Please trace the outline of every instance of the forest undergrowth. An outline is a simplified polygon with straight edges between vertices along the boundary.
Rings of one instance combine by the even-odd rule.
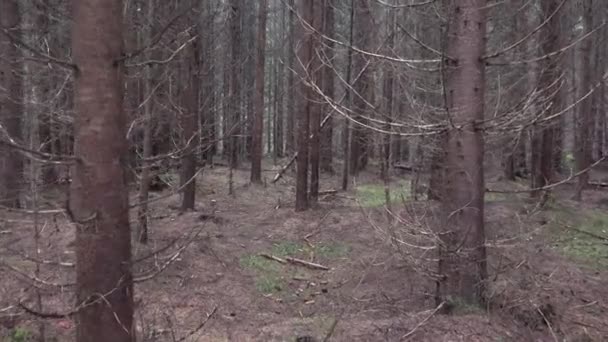
[[[590,189],[581,204],[569,200],[573,191],[567,184],[553,191],[541,207],[525,193],[508,193],[520,189],[516,182],[489,181],[486,208],[488,260],[490,276],[486,305],[481,307],[435,302],[433,273],[434,254],[425,235],[432,222],[436,204],[423,199],[411,202],[408,175],[394,175],[390,188],[392,217],[386,214],[384,186],[375,174],[362,174],[349,192],[329,191],[339,188],[340,179],[325,175],[318,208],[297,214],[293,210],[293,180],[289,174],[275,185],[249,186],[246,169],[235,172],[235,196],[226,195],[227,171],[222,167],[206,170],[199,181],[197,210],[182,213],[177,210],[179,195],[170,196],[151,204],[150,242],[146,245],[134,244],[136,327],[139,341],[577,341],[603,341],[608,335],[608,271],[608,204],[599,189]],[[71,340],[75,325],[69,316],[60,317],[72,309],[74,276],[74,230],[62,214],[39,214],[37,220],[42,227],[36,254],[32,214],[6,212],[0,239],[0,335],[3,342],[34,341],[43,321],[47,341]],[[50,314],[44,319],[27,312],[27,308]]]

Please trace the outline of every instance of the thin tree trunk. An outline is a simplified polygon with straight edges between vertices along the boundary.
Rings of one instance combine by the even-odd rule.
[[[275,101],[276,107],[275,114],[273,118],[274,126],[273,152],[275,159],[282,158],[284,154],[283,147],[283,132],[284,110],[284,67],[283,63],[275,61],[278,70],[277,73],[278,78],[276,84],[275,93],[276,91]]]
[[[320,97],[314,91],[310,91],[311,95],[310,101],[310,135],[309,139],[310,149],[309,153],[310,163],[310,191],[309,196],[311,204],[316,204],[318,200],[320,181],[320,148],[321,112],[323,107],[320,103]],[[321,64],[319,57],[320,51],[318,51],[321,45],[317,37],[313,35],[311,45],[311,60],[309,64],[309,74],[312,76],[310,81],[319,87],[322,82],[322,73],[320,73]],[[323,0],[317,0],[313,9],[313,21],[310,23],[316,32],[322,32],[322,28]]]
[[[298,107],[299,111],[298,113],[297,142],[298,154],[296,162],[296,196],[295,211],[301,211],[309,209],[308,184],[309,158],[309,145],[311,100],[312,92],[310,87],[304,82],[300,82],[300,91]],[[306,78],[308,82],[312,82],[311,69],[306,66],[310,65],[313,58],[313,32],[302,24],[298,26],[300,32],[299,37],[301,42],[297,53],[299,61],[297,70],[300,77]],[[314,15],[314,9],[318,0],[298,0],[298,9],[302,20],[313,27]]]
[[[145,244],[148,240],[148,207],[147,203],[149,196],[149,191],[151,179],[151,166],[148,160],[152,155],[152,136],[153,118],[152,105],[153,101],[152,86],[152,73],[150,68],[146,68],[144,73],[142,97],[144,102],[144,112],[142,152],[143,158],[141,165],[140,183],[138,197],[139,202],[142,203],[138,209],[138,223],[136,237],[139,242]],[[150,23],[146,37],[143,43],[150,44],[153,36],[152,24],[154,16],[154,9],[156,5],[155,1],[151,1],[146,5],[148,6],[146,15]]]
[[[241,27],[242,13],[241,15],[242,0],[231,0],[230,16],[229,20],[230,24],[231,54],[231,58],[229,84],[230,95],[228,100],[230,104],[228,105],[230,109],[227,131],[229,135],[228,146],[228,154],[230,167],[234,169],[238,167],[239,159],[239,145],[241,128],[242,124],[241,119],[241,89],[240,85],[241,81],[241,44],[240,39],[242,30]]]
[[[287,91],[288,95],[287,100],[286,127],[286,153],[294,153],[296,144],[295,140],[295,113],[296,89],[295,76],[293,71],[296,67],[295,61],[296,47],[296,24],[293,9],[295,5],[293,0],[289,0],[289,5],[291,9],[289,11],[289,18],[288,22],[289,28],[288,49],[287,53],[288,59],[288,66],[291,70],[287,73]]]
[[[206,1],[203,17],[204,28],[201,33],[203,42],[204,57],[202,61],[202,69],[203,73],[202,78],[203,93],[202,96],[203,102],[201,120],[201,151],[204,159],[208,165],[213,165],[213,156],[217,153],[216,132],[216,111],[215,76],[215,63],[214,59],[215,37],[215,29],[214,25],[215,17],[215,9],[212,1]]]
[[[78,71],[75,75],[74,121],[75,155],[78,161],[74,166],[70,195],[69,211],[76,226],[76,286],[77,310],[76,341],[81,342],[135,342],[135,330],[133,324],[133,284],[131,268],[131,241],[128,211],[128,194],[125,171],[127,147],[126,134],[126,117],[123,110],[124,66],[121,58],[124,51],[123,38],[122,1],[108,0],[73,0],[72,5],[74,22],[72,40],[73,59]]]
[[[587,169],[591,163],[591,145],[592,141],[591,137],[592,131],[592,97],[588,97],[579,104],[578,121],[577,131],[579,136],[577,150],[575,155],[577,170],[580,171]],[[592,39],[586,39],[581,42],[581,51],[582,67],[580,81],[580,95],[583,95],[590,91],[592,86],[591,81],[592,65],[591,61],[592,53]],[[583,25],[585,34],[591,32],[593,23],[593,2],[589,0],[582,2],[583,10]],[[579,176],[574,199],[581,202],[583,190],[587,187],[589,180],[589,172],[586,172]]]
[[[381,172],[384,185],[385,199],[385,204],[387,208],[387,220],[392,221],[391,207],[390,184],[391,138],[391,134],[382,134],[382,151],[381,155],[382,159],[381,166],[382,164]],[[385,111],[387,124],[385,126],[385,130],[391,131],[391,125],[393,118],[393,111],[394,103],[393,99],[394,91],[394,74],[391,66],[389,65],[385,71],[383,89],[383,95],[385,103]],[[387,48],[387,52],[393,51],[394,47],[395,41],[393,32],[396,30],[396,11],[393,9],[389,9],[387,15],[387,35],[390,35]]]
[[[359,78],[354,82],[353,87],[355,94],[352,99],[352,106],[355,113],[355,119],[359,122],[365,122],[365,113],[368,112],[366,103],[372,96],[371,71],[365,67],[366,63],[368,57],[358,53],[353,56],[353,67],[356,72],[363,70]],[[353,128],[350,144],[350,174],[354,176],[365,168],[370,150],[370,138],[366,129],[357,123]],[[369,31],[372,26],[370,5],[367,0],[357,0],[355,8],[354,40],[358,47],[368,49],[370,45],[370,36]]]
[[[255,72],[255,91],[254,104],[255,108],[252,134],[251,183],[262,184],[261,171],[262,167],[263,133],[264,99],[265,81],[264,79],[265,61],[266,33],[266,14],[267,0],[260,0],[258,6],[257,49]]]
[[[342,181],[342,190],[346,191],[348,188],[350,170],[350,162],[351,156],[349,155],[350,149],[351,132],[349,120],[345,118],[344,121],[342,135],[343,160]],[[353,49],[349,48],[347,54],[346,85],[347,83],[346,94],[346,103],[349,107],[352,103],[352,96],[350,87],[351,85],[353,57]],[[349,31],[349,47],[351,47],[353,46],[354,36],[355,2],[355,0],[351,0],[350,5],[350,18],[349,22],[350,26]]]
[[[535,160],[532,178],[532,184],[533,188],[537,188],[542,187],[551,182],[553,178],[555,161],[555,129],[552,125],[556,123],[554,121],[545,127],[539,127],[534,131],[533,150],[540,149],[535,152]],[[553,104],[552,108],[552,112],[558,112],[561,108],[559,92],[557,88],[561,85],[558,81],[560,75],[559,62],[556,57],[543,59],[543,66],[539,81],[539,85],[544,92],[557,94],[551,100]],[[560,27],[559,16],[553,16],[548,23],[543,29],[544,36],[541,40],[541,53],[548,54],[559,49],[559,37]],[[548,1],[544,1],[541,5],[544,16],[547,18],[555,12],[559,5],[560,0],[552,0]],[[538,196],[541,191],[533,191],[531,196]]]
[[[186,88],[183,95],[186,111],[182,114],[183,142],[185,147],[181,162],[180,183],[183,187],[181,211],[193,210],[195,206],[196,188],[196,171],[195,138],[199,120],[199,113],[200,67],[200,54],[198,40],[201,38],[195,38],[188,50],[188,54],[184,62],[186,74],[184,78],[188,80],[186,84]]]
[[[330,117],[328,121],[321,131],[320,164],[321,171],[333,174],[333,164],[333,117]],[[322,68],[322,72],[323,78],[322,85],[323,93],[332,100],[335,96],[333,58],[334,60],[334,43],[328,40],[325,44],[324,55],[327,59]],[[323,33],[329,37],[334,37],[334,30],[335,22],[334,7],[335,5],[333,0],[324,0],[323,23]],[[332,113],[333,109],[328,105],[324,106],[325,115]]]
[[[19,48],[11,42],[6,34],[0,34],[0,52],[4,58],[0,63],[0,123],[2,127],[0,134],[2,140],[8,140],[14,143],[21,143],[22,134],[21,123],[23,112],[22,98],[23,94],[23,81],[20,75],[22,58]],[[16,150],[0,143],[0,204],[9,207],[20,208],[20,195],[22,186],[23,170],[23,164],[22,155]],[[17,0],[1,0],[0,5],[0,29],[7,29],[15,38],[20,36],[20,23],[21,17]],[[9,135],[8,139],[4,137],[5,133]]]
[[[446,88],[448,112],[455,127],[447,132],[447,148],[446,169],[449,176],[446,180],[445,194],[442,198],[443,220],[439,249],[439,273],[441,277],[437,284],[437,300],[441,302],[461,301],[468,304],[478,304],[484,302],[487,274],[484,225],[484,179],[483,166],[484,144],[482,132],[476,125],[484,120],[485,71],[482,57],[485,53],[486,17],[485,0],[451,0],[450,5],[447,45],[447,54],[452,59],[446,59]]]

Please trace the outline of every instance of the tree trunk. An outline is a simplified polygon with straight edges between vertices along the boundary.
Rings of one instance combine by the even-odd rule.
[[[330,116],[329,120],[321,130],[320,163],[320,167],[322,171],[332,174],[334,173],[332,162],[333,162],[333,116]],[[322,84],[323,93],[330,99],[334,99],[335,95],[334,82],[334,68],[332,68],[334,56],[334,43],[328,40],[325,44],[324,55],[327,59],[322,68],[322,73],[323,77]],[[327,37],[334,38],[335,22],[334,7],[335,5],[333,0],[324,0],[323,23],[323,32]],[[325,105],[323,111],[326,115],[330,115],[333,111],[330,105]]]
[[[552,122],[543,127],[537,127],[533,133],[534,135],[532,149],[535,156],[535,163],[533,163],[532,184],[532,188],[537,188],[542,187],[551,182],[553,178],[555,162],[555,127],[551,126],[556,122]],[[554,113],[559,111],[561,107],[561,103],[558,88],[561,83],[557,81],[560,77],[559,62],[557,56],[543,59],[543,66],[539,81],[539,87],[549,94],[555,94],[550,100],[553,104],[550,112]],[[558,15],[554,15],[543,29],[544,35],[541,40],[541,53],[545,55],[560,49],[559,44],[560,20]],[[553,0],[549,1],[543,1],[541,5],[544,17],[547,18],[555,13],[559,5],[560,0]],[[531,196],[538,196],[541,191],[532,191]]]
[[[225,104],[230,107],[228,124],[226,128],[228,136],[228,155],[230,168],[234,169],[238,167],[239,159],[239,145],[241,128],[242,124],[241,119],[241,89],[240,85],[241,81],[241,44],[240,39],[242,31],[241,28],[242,13],[241,15],[242,0],[231,0],[230,7],[229,21],[230,25],[231,53],[229,79],[229,104]]]
[[[197,127],[200,120],[199,113],[199,93],[201,80],[200,76],[200,55],[198,42],[200,38],[195,38],[188,48],[188,53],[184,60],[186,75],[183,76],[187,81],[185,90],[183,94],[186,111],[182,115],[182,122],[183,134],[182,139],[184,146],[184,154],[181,161],[180,184],[185,187],[183,189],[181,211],[193,210],[195,206],[196,188],[196,157],[195,152]]]
[[[287,59],[288,66],[290,69],[287,74],[287,95],[286,132],[285,131],[286,140],[286,153],[290,154],[294,152],[296,148],[295,136],[296,136],[294,127],[295,125],[295,117],[296,85],[294,71],[296,67],[295,61],[296,47],[296,24],[294,11],[292,10],[295,6],[294,0],[289,0],[290,7],[288,24],[289,28]]]
[[[592,123],[592,95],[582,100],[578,107],[579,110],[577,114],[578,124],[577,130],[578,134],[578,144],[575,155],[576,167],[579,172],[588,168],[591,163]],[[593,72],[591,63],[592,51],[592,40],[588,38],[581,42],[581,51],[582,67],[580,81],[580,96],[587,94],[592,88],[592,80],[591,73]],[[583,21],[584,33],[586,34],[593,30],[593,4],[592,0],[582,1],[583,13]],[[582,192],[587,187],[589,180],[589,172],[586,172],[579,176],[573,200],[582,201]]]
[[[478,304],[484,301],[487,275],[484,224],[484,179],[483,166],[484,144],[482,132],[477,126],[484,118],[485,74],[483,56],[485,52],[486,20],[485,0],[452,0],[449,14],[450,18],[447,35],[447,55],[452,58],[446,60],[446,83],[447,105],[454,127],[447,132],[446,181],[446,189],[442,197],[443,219],[439,252],[439,273],[441,278],[437,285],[437,301],[453,303],[458,300],[468,304]]]
[[[300,92],[298,106],[298,110],[297,144],[298,152],[296,169],[297,173],[296,178],[296,196],[295,211],[302,211],[309,208],[308,187],[309,153],[310,116],[312,103],[311,99],[313,94],[311,87],[304,82],[300,82]],[[303,23],[298,26],[300,34],[298,35],[301,42],[297,54],[299,61],[297,70],[300,77],[305,78],[307,82],[313,82],[313,78],[310,74],[313,70],[309,67],[313,59],[313,37],[314,33]],[[303,21],[308,25],[314,27],[314,15],[318,0],[298,0],[298,11]]]
[[[368,111],[367,104],[370,98],[373,85],[371,83],[371,71],[365,67],[368,57],[356,52],[353,57],[353,69],[357,74],[365,68],[353,85],[354,94],[352,104],[355,120],[362,123],[366,122],[365,115]],[[367,129],[359,124],[354,124],[350,142],[350,175],[357,175],[367,164],[370,141],[368,134]],[[354,41],[357,47],[364,49],[368,49],[370,45],[370,38],[369,31],[372,26],[370,5],[367,0],[356,0],[355,6]]]
[[[266,14],[267,0],[261,0],[258,5],[257,50],[255,73],[255,84],[254,111],[254,116],[252,134],[251,179],[251,183],[261,184],[262,180],[261,176],[262,172],[263,136],[264,98],[265,83],[264,79],[266,38]],[[270,134],[270,131],[266,133]]]
[[[76,293],[78,310],[76,316],[76,340],[80,342],[135,342],[135,330],[133,326],[133,285],[131,269],[131,241],[129,219],[128,191],[125,175],[127,146],[126,137],[126,117],[123,109],[124,67],[121,58],[123,51],[123,1],[109,0],[74,0],[72,4],[74,19],[72,41],[73,60],[76,65],[74,106],[75,112],[74,127],[75,141],[74,153],[78,160],[74,166],[69,205],[71,215],[76,226]]]
[[[4,132],[0,132],[1,140],[11,140],[15,143],[22,143],[22,137],[21,124],[23,112],[22,98],[23,94],[23,81],[20,75],[22,58],[19,50],[6,34],[0,34],[0,82],[0,123]],[[20,208],[20,194],[22,186],[23,170],[23,163],[22,156],[16,149],[0,144],[0,204],[9,207]],[[0,29],[6,29],[15,37],[20,37],[20,12],[17,0],[1,0],[0,5]],[[9,134],[8,139],[3,134]]]
[[[141,169],[138,199],[141,204],[138,209],[138,223],[136,237],[139,242],[145,244],[148,240],[148,207],[147,203],[149,196],[149,192],[151,180],[151,166],[148,160],[152,155],[152,136],[153,118],[152,105],[153,101],[152,86],[152,72],[150,68],[146,68],[144,72],[144,79],[140,81],[143,85],[142,96],[144,112],[143,132]],[[143,44],[150,44],[153,38],[153,30],[152,25],[154,16],[155,2],[151,1],[147,3],[147,18],[150,22]]]
[[[214,25],[215,17],[215,6],[211,0],[206,2],[203,15],[203,21],[204,29],[200,32],[203,46],[204,56],[202,62],[202,73],[201,78],[203,90],[202,91],[202,98],[201,133],[200,139],[202,156],[207,165],[213,165],[213,156],[217,153],[216,130],[216,97],[214,89],[216,83],[215,78],[215,64],[214,60],[215,56],[215,29]]]
[[[345,191],[348,189],[349,178],[350,160],[352,157],[350,156],[351,134],[350,122],[348,119],[344,118],[343,124],[342,137],[343,160],[342,179],[342,190]],[[351,106],[352,102],[352,90],[350,89],[352,77],[353,53],[353,49],[349,47],[347,54],[346,79],[346,83],[347,85],[345,97],[347,106]],[[349,46],[352,48],[354,40],[354,30],[355,8],[355,0],[350,0],[350,7],[349,30]]]
[[[310,135],[309,139],[310,149],[309,153],[310,163],[310,192],[309,196],[312,204],[316,204],[318,200],[320,181],[320,142],[321,120],[321,112],[323,108],[321,104],[321,98],[316,92],[311,90],[310,92],[311,96],[309,99],[310,127]],[[311,45],[311,60],[309,64],[308,72],[311,76],[310,82],[314,83],[318,89],[322,84],[321,62],[319,58],[321,43],[313,34]],[[323,0],[316,0],[313,9],[313,18],[311,25],[316,32],[322,32]]]

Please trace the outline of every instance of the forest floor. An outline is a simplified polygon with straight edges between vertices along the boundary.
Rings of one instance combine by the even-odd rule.
[[[235,172],[235,196],[227,195],[228,171],[222,167],[205,170],[198,182],[198,208],[195,212],[178,213],[178,194],[151,203],[150,242],[145,246],[134,244],[135,268],[140,281],[136,285],[137,330],[141,341],[557,341],[608,341],[608,197],[603,189],[588,189],[582,203],[571,202],[572,186],[565,185],[555,190],[542,208],[525,193],[487,193],[486,219],[490,280],[487,307],[454,306],[450,315],[440,314],[433,297],[434,283],[430,277],[434,264],[427,233],[436,205],[427,201],[409,202],[409,174],[392,176],[392,209],[400,218],[389,224],[384,208],[384,187],[376,174],[363,174],[350,191],[322,195],[318,208],[302,213],[293,213],[294,181],[291,171],[276,184],[250,187],[246,169]],[[36,255],[33,214],[2,212],[0,232],[0,341],[25,341],[38,333],[40,319],[22,312],[17,303],[21,298],[28,307],[36,308],[35,289],[40,289],[43,312],[68,312],[73,304],[74,260],[74,228],[60,215],[39,215],[37,221],[42,230]],[[68,319],[45,320],[46,341],[68,341],[73,339],[74,323]],[[488,180],[488,189],[516,191],[524,188],[523,183]],[[321,190],[339,189],[339,177],[323,176]],[[311,268],[290,257],[325,266],[330,270]],[[264,175],[269,181],[276,172],[270,164]],[[593,179],[602,180],[606,171],[594,171]],[[50,192],[41,196],[58,197]]]

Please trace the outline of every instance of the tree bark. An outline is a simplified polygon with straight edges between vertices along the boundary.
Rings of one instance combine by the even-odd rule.
[[[579,106],[579,110],[577,114],[578,124],[577,130],[578,134],[578,144],[575,156],[577,170],[580,171],[587,169],[591,163],[592,125],[593,121],[592,116],[592,95],[582,100]],[[580,81],[580,96],[587,94],[592,88],[592,80],[591,73],[593,72],[591,63],[592,51],[592,39],[586,39],[581,42],[581,51],[582,67]],[[593,0],[582,1],[583,15],[583,21],[584,33],[586,34],[593,30]],[[577,185],[575,191],[574,200],[581,201],[583,190],[587,187],[589,180],[589,172],[586,172],[579,176]]]
[[[20,75],[22,67],[21,63],[22,59],[20,50],[10,39],[6,34],[0,33],[0,60],[4,60],[0,64],[0,123],[3,127],[0,131],[0,139],[4,141],[11,140],[15,143],[21,143],[22,134],[21,125],[23,110],[23,81]],[[0,143],[0,204],[9,207],[20,208],[20,194],[22,186],[23,170],[23,164],[22,155],[16,150]],[[1,0],[0,5],[0,29],[6,29],[13,37],[20,37],[20,14],[18,0]],[[9,137],[4,136],[7,133]]]
[[[201,131],[201,135],[200,139],[202,156],[207,165],[213,165],[213,156],[217,153],[216,130],[216,100],[215,87],[216,83],[215,76],[215,36],[216,32],[214,23],[216,10],[213,1],[207,1],[204,5],[204,11],[202,16],[203,28],[200,33],[202,42],[203,56],[201,68],[202,73],[201,77],[202,87],[202,100]]]
[[[265,64],[266,32],[266,14],[267,0],[261,0],[258,5],[257,52],[256,56],[255,77],[254,117],[252,133],[251,180],[252,183],[261,184],[262,180],[261,176],[262,172],[263,136],[264,98],[265,82],[264,78]]]
[[[298,123],[297,144],[298,154],[296,162],[296,196],[295,211],[303,211],[309,208],[308,186],[309,156],[309,148],[310,120],[312,89],[304,82],[300,82],[298,100]],[[310,65],[313,58],[313,32],[302,24],[298,26],[300,34],[298,35],[301,42],[297,54],[299,61],[297,70],[299,76],[309,82],[313,82]],[[298,10],[302,20],[309,25],[313,25],[314,17],[314,9],[317,5],[318,0],[298,0]]]
[[[312,204],[316,204],[318,200],[320,181],[320,152],[321,112],[324,107],[320,104],[321,100],[320,96],[311,90],[310,92],[311,96],[309,99],[310,127],[310,135],[309,139],[310,149],[309,153],[310,163],[310,190],[309,197]],[[310,81],[320,88],[322,82],[321,63],[319,57],[321,44],[314,34],[311,38],[311,58],[309,66]],[[317,0],[314,5],[311,25],[316,32],[322,32],[323,0]]]
[[[333,164],[333,115],[321,130],[320,163],[320,167],[322,171],[332,174],[334,173]],[[335,96],[333,58],[334,60],[334,43],[328,40],[325,44],[324,55],[327,59],[322,68],[322,88],[324,95],[333,100]],[[335,20],[334,7],[335,5],[333,0],[324,0],[323,23],[323,32],[327,37],[334,38]],[[329,105],[325,105],[323,112],[327,115],[332,113],[333,109]]]
[[[240,43],[242,14],[241,15],[242,0],[230,0],[230,11],[229,18],[230,28],[231,50],[229,78],[229,96],[227,105],[230,109],[229,114],[228,124],[226,128],[228,136],[228,155],[230,168],[234,169],[238,167],[239,159],[239,137],[242,125],[241,118],[241,89],[240,85],[241,79],[241,41]]]
[[[343,123],[342,134],[343,166],[342,171],[342,190],[345,191],[348,189],[350,168],[350,158],[351,132],[350,121],[344,117]],[[347,87],[345,91],[346,92],[345,97],[347,106],[351,106],[352,102],[352,90],[350,89],[352,77],[353,55],[353,49],[349,48],[347,53],[346,80]],[[354,37],[355,6],[355,0],[351,0],[350,3],[349,30],[349,47],[353,47]]]
[[[367,163],[370,141],[368,134],[367,129],[359,124],[353,126],[350,142],[350,174],[354,176],[364,169]],[[370,98],[372,89],[370,68],[366,68],[360,75],[353,85],[354,94],[352,100],[352,106],[354,111],[355,121],[366,123],[365,113],[368,112],[366,103]],[[371,15],[371,9],[368,0],[356,0],[355,7],[354,41],[357,46],[363,49],[368,49],[370,45],[370,38],[369,31],[372,26]],[[353,69],[357,73],[364,69],[368,57],[356,52],[353,57]]]
[[[286,153],[292,153],[296,150],[295,125],[295,117],[296,85],[294,71],[296,67],[295,61],[296,47],[296,28],[295,15],[293,9],[295,6],[294,0],[289,0],[290,7],[288,20],[289,32],[288,43],[287,62],[290,69],[287,75],[287,91],[288,95],[287,100],[286,127],[285,138],[286,136]]]
[[[123,110],[124,66],[121,60],[124,51],[123,38],[122,1],[110,0],[73,0],[72,5],[74,19],[72,41],[73,60],[76,66],[74,108],[76,113],[74,121],[75,143],[74,151],[77,161],[74,167],[70,195],[69,211],[76,226],[76,293],[78,310],[76,317],[76,340],[80,342],[135,342],[135,330],[133,326],[133,285],[131,269],[131,244],[128,197],[125,169],[127,148],[126,136],[126,117]]]
[[[485,52],[486,18],[485,0],[451,0],[450,5],[447,46],[446,73],[447,109],[454,126],[447,132],[446,181],[445,193],[442,197],[443,217],[442,230],[439,235],[441,242],[439,248],[439,273],[441,278],[437,284],[437,299],[441,302],[462,301],[469,304],[478,304],[484,302],[487,272],[484,225],[484,177],[483,168],[484,144],[482,131],[478,126],[484,119],[485,74],[483,56]]]
[[[193,210],[195,206],[196,188],[196,181],[195,177],[196,171],[196,142],[195,140],[199,119],[199,93],[201,80],[200,76],[200,55],[198,42],[200,38],[195,38],[188,48],[188,53],[184,60],[186,75],[183,76],[187,81],[185,90],[183,96],[186,110],[182,115],[182,139],[184,146],[184,152],[181,162],[180,183],[183,187],[181,211]]]
[[[555,163],[555,129],[554,125],[560,122],[553,121],[542,127],[537,127],[533,133],[534,135],[532,149],[537,150],[532,153],[536,156],[533,166],[532,181],[532,188],[537,188],[542,187],[551,182],[554,177]],[[550,100],[552,104],[550,113],[554,113],[559,111],[561,107],[561,100],[558,89],[561,83],[558,80],[560,76],[559,61],[557,57],[544,58],[542,71],[539,77],[539,87],[545,92],[549,94],[555,94]],[[554,15],[543,29],[543,36],[541,40],[541,53],[546,55],[559,49],[560,20],[558,15]],[[541,6],[545,19],[555,13],[559,5],[560,0],[551,0],[541,2]],[[538,196],[541,191],[532,191],[531,196]]]

